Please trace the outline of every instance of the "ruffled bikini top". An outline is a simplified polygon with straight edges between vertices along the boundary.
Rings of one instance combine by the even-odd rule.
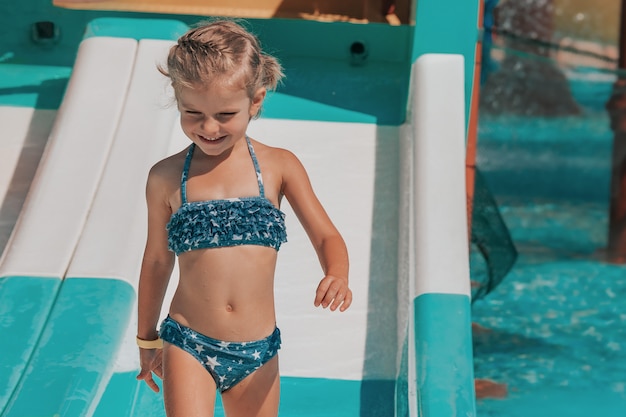
[[[246,137],[249,152],[256,172],[260,195],[258,196],[187,202],[186,189],[189,168],[196,144],[191,145],[188,150],[181,178],[181,193],[182,205],[171,217],[167,225],[168,237],[168,249],[178,254],[197,249],[226,247],[242,245],[257,245],[269,247],[279,250],[281,244],[287,241],[285,222],[285,214],[277,208],[265,197],[262,177],[258,162],[252,145],[248,137]]]

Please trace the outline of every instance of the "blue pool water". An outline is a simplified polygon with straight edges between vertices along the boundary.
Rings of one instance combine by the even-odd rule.
[[[479,140],[479,164],[499,203],[501,213],[510,231],[519,254],[515,267],[493,292],[473,304],[473,321],[486,329],[474,332],[475,375],[508,385],[508,396],[503,399],[484,399],[477,402],[478,416],[516,417],[521,416],[597,416],[622,417],[626,415],[626,326],[626,267],[607,263],[604,259],[608,226],[608,193],[612,136],[606,114],[600,109],[586,111],[581,117],[548,120],[534,119],[482,119]],[[477,270],[481,265],[476,260],[472,269]]]

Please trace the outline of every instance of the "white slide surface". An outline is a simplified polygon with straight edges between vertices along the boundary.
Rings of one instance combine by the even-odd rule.
[[[0,268],[0,276],[30,276],[60,278],[64,276],[79,238],[116,132],[118,121],[122,113],[136,50],[136,41],[122,38],[90,38],[81,44],[73,73],[43,156],[17,224],[4,252]]]
[[[313,307],[313,302],[316,286],[323,275],[316,255],[306,234],[285,200],[282,207],[286,214],[288,241],[280,249],[276,278],[277,323],[283,335],[283,348],[281,352],[281,374],[285,376],[311,377],[361,380],[364,375],[365,345],[367,329],[368,290],[371,249],[376,150],[380,135],[386,135],[390,141],[397,137],[397,128],[381,129],[369,124],[340,123],[271,119],[253,121],[249,130],[250,136],[269,145],[287,148],[296,154],[307,169],[315,190],[330,216],[345,238],[351,258],[351,287],[354,293],[354,303],[346,313],[332,312]],[[120,355],[118,372],[137,369],[134,335],[136,323],[132,320]],[[190,142],[175,123],[170,141],[170,152],[180,150]],[[126,231],[127,240],[136,240],[141,253],[145,239],[145,232],[142,227],[135,227]],[[162,313],[164,318],[177,281],[177,274],[175,269]],[[395,369],[383,367],[369,371],[379,377],[393,378]],[[394,347],[390,355],[395,355],[395,343],[390,344]],[[137,236],[127,236],[132,231]],[[69,276],[85,276],[81,273]],[[98,275],[95,269],[91,275]]]
[[[145,187],[148,171],[155,162],[165,156],[169,150],[172,128],[176,120],[177,112],[171,102],[172,98],[167,79],[156,70],[156,64],[161,62],[174,42],[148,39],[139,41],[133,71],[125,101],[124,110],[117,127],[115,140],[112,146],[87,219],[65,278],[112,278],[126,280],[136,288],[141,258],[145,242],[147,219],[145,196]]]
[[[3,274],[24,274],[65,278],[119,279],[136,289],[146,232],[145,182],[151,165],[168,154],[181,149],[189,143],[178,126],[176,110],[165,78],[156,71],[156,64],[163,60],[171,41],[145,40],[96,37],[83,41],[71,81],[31,192],[0,269]],[[271,119],[253,121],[249,130],[250,136],[269,145],[287,148],[296,154],[307,168],[316,192],[348,244],[351,261],[351,284],[355,302],[349,311],[341,314],[314,308],[313,302],[316,286],[323,275],[317,257],[303,229],[285,201],[282,208],[287,213],[288,241],[281,249],[276,279],[277,323],[282,332],[281,371],[282,375],[360,380],[364,377],[368,312],[368,294],[372,271],[371,253],[375,195],[378,146],[397,141],[398,128],[385,128],[372,124]],[[131,317],[114,372],[137,370],[137,351],[134,345],[135,317]],[[394,379],[396,347],[393,340],[388,353],[393,359],[372,361],[368,377]],[[175,273],[167,297],[163,316],[177,280]],[[43,230],[46,236],[63,236],[56,242],[39,238]],[[391,178],[395,178],[397,166],[385,166]],[[96,82],[103,77],[116,78],[116,83]],[[60,213],[51,222],[51,206]],[[81,84],[81,74],[88,76],[90,82]],[[395,265],[397,258],[383,261]]]
[[[54,278],[72,282],[122,281],[136,293],[147,227],[145,189],[149,168],[160,159],[189,145],[189,140],[182,133],[168,80],[155,69],[164,60],[173,41],[94,37],[82,42],[72,77],[25,205],[0,263],[0,277],[15,276]],[[314,294],[322,274],[316,253],[287,201],[282,202],[286,215],[288,242],[280,248],[276,277],[277,324],[281,329],[283,344],[281,354],[281,376],[358,381],[396,379],[398,352],[407,329],[398,325],[406,296],[397,281],[407,272],[401,269],[398,243],[406,234],[398,219],[400,208],[402,164],[401,136],[425,136],[423,131],[408,132],[407,127],[379,126],[375,124],[278,119],[260,119],[252,122],[247,133],[258,141],[294,152],[306,167],[317,195],[345,239],[349,250],[351,286],[355,298],[352,307],[344,314],[313,307]],[[107,377],[94,383],[99,391],[93,394],[93,401],[87,408],[92,415],[111,375],[133,372],[139,368],[135,339],[136,315],[134,305],[126,322],[117,324],[123,334],[113,367],[102,372]],[[429,292],[449,291],[436,279],[430,287],[417,280],[414,289]],[[420,167],[418,182],[439,171],[435,160]],[[161,314],[165,315],[178,279],[176,269]],[[416,243],[427,249],[432,242],[416,237]],[[462,134],[458,124],[450,135]],[[435,196],[443,190],[429,189]]]

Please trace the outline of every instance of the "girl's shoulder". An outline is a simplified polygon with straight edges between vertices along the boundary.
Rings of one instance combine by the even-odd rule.
[[[162,175],[167,174],[173,171],[177,170],[181,171],[184,164],[185,157],[187,152],[187,147],[177,153],[164,158],[155,163],[151,168],[150,171],[151,174]]]
[[[258,146],[254,144],[255,149],[260,148],[256,152],[261,165],[261,170],[264,174],[269,173],[272,177],[277,179],[280,184],[281,194],[285,194],[286,187],[290,184],[296,188],[300,187],[304,189],[309,182],[307,170],[296,154],[289,150],[284,148],[270,146],[262,144]]]
[[[284,148],[271,146],[253,139],[251,139],[257,156],[260,160],[261,158],[265,163],[281,167],[295,163],[299,163],[298,157],[291,151]]]
[[[148,180],[154,182],[158,182],[163,184],[172,183],[176,183],[180,180],[187,150],[187,148],[177,153],[162,159],[157,162],[149,169]]]

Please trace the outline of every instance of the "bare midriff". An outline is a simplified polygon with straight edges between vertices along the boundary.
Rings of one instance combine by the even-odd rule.
[[[170,307],[169,315],[179,323],[214,339],[237,342],[259,340],[271,334],[276,326],[273,285],[277,254],[275,249],[261,246],[248,245],[231,247],[194,250],[179,255],[179,282]]]

